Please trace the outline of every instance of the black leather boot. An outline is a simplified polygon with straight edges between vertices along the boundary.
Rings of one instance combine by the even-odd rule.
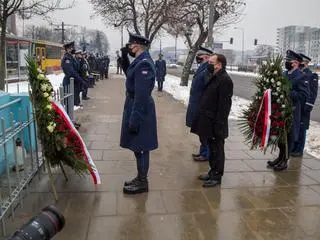
[[[272,168],[281,162],[281,158],[280,157],[276,158],[276,159],[272,161],[268,161],[267,163],[267,167],[270,168]]]
[[[138,180],[138,176],[133,179],[129,181],[125,181],[124,186],[128,186],[133,184]]]
[[[137,179],[137,181],[133,182],[133,184],[132,185],[124,186],[123,191],[126,194],[132,195],[141,193],[148,192],[148,183],[147,179]]]
[[[288,165],[287,166],[288,159],[283,159],[278,165],[274,166],[274,171],[283,171],[287,169]]]

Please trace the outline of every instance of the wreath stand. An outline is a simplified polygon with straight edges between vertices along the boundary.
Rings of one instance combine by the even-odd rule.
[[[51,167],[49,161],[45,160],[46,166],[48,170],[49,180],[52,190],[55,200],[58,201],[59,199],[59,197],[56,189],[55,184],[56,179],[54,179],[54,176],[53,176]],[[69,180],[67,175],[65,171],[62,163],[60,161],[59,166],[59,167],[62,172],[66,182],[68,182],[68,180]]]

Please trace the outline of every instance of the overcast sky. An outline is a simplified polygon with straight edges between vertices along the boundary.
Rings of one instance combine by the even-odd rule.
[[[247,0],[247,6],[242,21],[226,30],[215,39],[222,41],[228,41],[232,36],[234,39],[234,43],[232,46],[225,42],[224,48],[228,48],[241,50],[242,46],[242,31],[233,27],[239,27],[244,29],[245,41],[245,49],[254,49],[253,42],[256,37],[260,44],[268,44],[275,45],[276,37],[276,28],[283,27],[289,25],[299,25],[316,27],[320,27],[320,19],[319,15],[320,9],[320,0]],[[76,6],[71,9],[54,13],[53,18],[57,23],[64,21],[67,24],[72,24],[100,30],[104,31],[107,35],[111,46],[111,54],[120,47],[120,30],[108,27],[104,24],[99,17],[90,20],[90,16],[94,14],[92,7],[88,0],[76,0]],[[162,47],[174,46],[174,39],[168,36],[162,38]],[[185,48],[184,39],[179,39],[178,43],[178,47]],[[159,48],[160,43],[156,40],[153,44],[153,49]],[[30,20],[39,24],[39,19]],[[125,41],[128,39],[127,34],[125,34]],[[25,25],[30,23],[30,21],[25,21]]]

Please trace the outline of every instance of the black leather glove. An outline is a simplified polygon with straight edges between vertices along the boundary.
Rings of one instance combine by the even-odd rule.
[[[139,127],[136,127],[132,125],[129,125],[129,133],[134,134],[138,134],[139,131]]]
[[[127,55],[128,53],[129,44],[126,44],[126,46],[121,48],[120,50],[122,53],[122,55]]]

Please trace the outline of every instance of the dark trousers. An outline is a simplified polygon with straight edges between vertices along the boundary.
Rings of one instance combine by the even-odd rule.
[[[82,92],[82,99],[86,98],[87,96],[89,85],[89,81],[85,81],[83,85]]]
[[[74,104],[75,106],[79,106],[80,104],[80,96],[81,88],[81,84],[75,83],[74,86],[74,94],[73,92],[74,96]]]
[[[158,91],[162,91],[163,89],[163,81],[157,81],[158,87]]]
[[[224,148],[225,140],[223,139],[217,139],[209,138],[211,139],[201,140],[201,141],[203,145],[208,146],[209,150],[209,164],[210,168],[209,175],[212,176],[218,177],[222,177],[224,173],[225,157],[225,152]]]
[[[104,78],[104,70],[100,70],[100,79],[103,80]]]
[[[206,145],[201,144],[200,146],[199,153],[201,156],[207,159],[209,159],[209,147]]]
[[[149,165],[150,153],[149,151],[143,151],[141,152],[134,152],[136,158],[137,164],[138,178],[141,180],[146,180],[148,176]]]
[[[108,73],[109,69],[107,69],[109,68],[105,69],[104,75],[107,80],[108,78]]]
[[[300,127],[299,138],[297,142],[296,141],[293,149],[292,152],[297,153],[303,153],[304,151],[306,139],[306,134],[307,130],[305,124],[303,123],[301,123]]]

